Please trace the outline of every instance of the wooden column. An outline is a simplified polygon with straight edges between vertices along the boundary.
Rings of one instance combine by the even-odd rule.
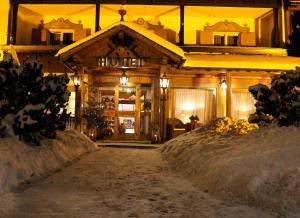
[[[222,118],[226,116],[227,107],[226,102],[226,92],[227,92],[226,90],[222,90],[221,86],[218,83],[216,91],[216,110],[217,118]]]
[[[115,111],[114,120],[114,133],[113,137],[116,138],[118,137],[119,131],[118,133],[119,119],[119,108],[118,110],[119,106],[119,89],[120,89],[119,85],[116,85],[115,87],[114,104]]]
[[[180,5],[180,24],[179,39],[179,45],[183,46],[184,44],[184,5]]]
[[[98,3],[96,4],[96,8],[95,23],[95,32],[99,31],[101,29],[100,26],[100,3]]]
[[[151,124],[152,128],[154,125],[159,125],[160,123],[159,109],[160,105],[160,86],[159,75],[158,77],[154,77],[152,81],[152,88],[151,92],[152,96],[151,113]]]
[[[10,6],[8,29],[7,42],[7,44],[12,44],[10,43],[16,44],[16,40],[17,26],[17,17],[19,5],[18,3],[11,3]]]
[[[232,89],[232,73],[228,72],[227,71],[226,78],[227,85],[226,96],[226,115],[227,117],[231,117],[232,113],[231,115],[231,105]]]
[[[278,8],[274,8],[273,10],[274,20],[274,25],[272,33],[272,47],[279,47],[280,43],[280,39],[279,24],[279,10]]]
[[[141,115],[140,117],[141,111],[141,86],[142,85],[138,84],[136,86],[136,94],[135,109],[136,107],[135,116],[135,138],[138,139],[140,138],[141,127],[140,122],[141,124]]]
[[[290,10],[286,10],[285,13],[285,19],[286,17],[285,24],[285,30],[286,40],[287,44],[290,44],[291,42],[289,38],[292,32],[291,21],[291,12]]]

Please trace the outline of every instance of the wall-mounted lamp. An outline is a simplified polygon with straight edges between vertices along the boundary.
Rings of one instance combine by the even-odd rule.
[[[122,70],[123,72],[120,78],[120,83],[122,86],[126,86],[128,81],[128,78],[126,74],[125,75],[125,70],[124,69]]]
[[[164,74],[160,79],[160,87],[163,89],[167,89],[169,86],[169,79],[166,75],[165,72]]]
[[[225,74],[221,74],[220,77],[220,83],[221,89],[225,91],[227,88],[226,75]]]
[[[75,74],[71,76],[71,78],[76,89],[77,88],[81,85],[81,76],[79,76],[76,72]]]

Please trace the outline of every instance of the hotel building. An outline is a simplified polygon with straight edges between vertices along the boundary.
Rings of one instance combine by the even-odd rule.
[[[235,119],[246,119],[255,110],[253,97],[248,91],[248,86],[260,83],[270,85],[271,77],[284,71],[291,70],[300,65],[300,1],[256,0],[197,0],[172,1],[138,0],[119,1],[109,0],[1,0],[0,40],[1,50],[15,53],[20,62],[26,59],[38,59],[44,64],[44,73],[67,73],[71,76],[75,74],[81,76],[82,80],[76,95],[74,85],[70,81],[69,88],[71,92],[69,107],[70,112],[75,113],[75,99],[77,103],[77,115],[81,116],[82,110],[92,101],[102,103],[105,115],[114,131],[113,139],[148,139],[152,128],[158,127],[165,139],[167,122],[175,118],[185,123],[190,122],[189,116],[198,116],[200,125],[218,117],[230,116]],[[161,88],[160,79],[164,76],[170,80],[166,89]],[[120,132],[120,125],[124,125],[126,134]]]

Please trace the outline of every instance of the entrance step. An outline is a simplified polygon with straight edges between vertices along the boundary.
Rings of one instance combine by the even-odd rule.
[[[160,147],[160,144],[151,144],[146,141],[138,142],[140,141],[134,141],[130,142],[128,141],[124,142],[120,141],[97,141],[96,144],[100,147],[111,147],[128,148],[145,149],[155,149]]]

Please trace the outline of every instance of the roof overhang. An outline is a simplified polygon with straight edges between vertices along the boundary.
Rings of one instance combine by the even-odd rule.
[[[92,45],[108,35],[121,30],[132,36],[138,40],[142,40],[146,42],[150,47],[154,46],[153,47],[163,54],[171,59],[178,64],[182,64],[185,60],[185,55],[183,50],[179,47],[169,42],[165,39],[159,36],[151,31],[146,29],[142,27],[137,24],[132,23],[123,21],[124,22],[117,22],[112,25],[89,36],[78,41],[59,50],[55,56],[59,58],[60,60],[65,61],[73,55],[85,48]]]
[[[194,68],[227,69],[233,69],[256,70],[270,70],[274,71],[279,70],[277,71],[288,70],[294,70],[296,66],[300,66],[300,57],[280,56],[254,55],[245,55],[223,54],[211,54],[189,53],[185,53],[186,61],[183,66],[185,68]]]

